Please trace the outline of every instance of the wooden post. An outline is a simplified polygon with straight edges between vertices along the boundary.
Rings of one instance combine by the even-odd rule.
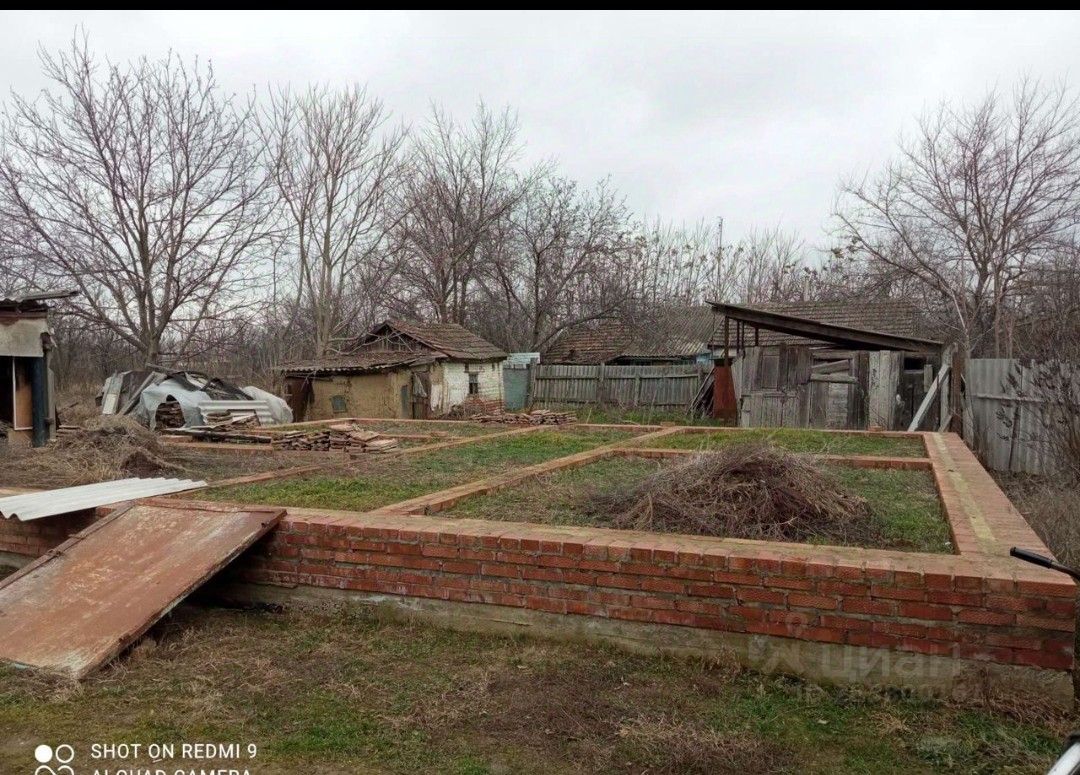
[[[952,355],[952,365],[949,389],[949,404],[952,414],[948,430],[961,435],[963,434],[963,408],[961,392],[961,383],[966,370],[966,354],[961,346],[956,346]]]

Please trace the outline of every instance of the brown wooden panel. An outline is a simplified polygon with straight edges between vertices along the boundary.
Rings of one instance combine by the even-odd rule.
[[[161,505],[147,503],[120,510],[100,521],[0,583],[0,660],[82,678],[114,658],[178,603],[278,523],[284,514],[284,509],[246,511],[227,506]]]
[[[14,368],[14,420],[13,425],[15,429],[27,430],[33,428],[32,411],[33,403],[30,378],[31,368],[31,359],[25,358],[13,358]]]

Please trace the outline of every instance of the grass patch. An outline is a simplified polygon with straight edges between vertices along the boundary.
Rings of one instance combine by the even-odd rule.
[[[361,511],[373,509],[513,469],[572,454],[633,437],[633,432],[617,430],[542,430],[529,433],[498,438],[406,457],[392,455],[374,456],[356,461],[355,465],[329,476],[290,479],[200,491],[197,498],[251,503]]]
[[[93,769],[86,753],[91,742],[253,742],[260,748],[256,761],[220,761],[213,764],[267,774],[300,772],[579,773],[931,773],[1045,772],[1074,718],[1017,701],[1007,714],[1001,704],[964,707],[878,692],[825,689],[791,679],[763,677],[720,663],[632,655],[602,647],[471,634],[382,621],[355,609],[275,613],[181,607],[121,662],[78,686],[0,667],[0,772],[22,772],[42,740],[62,741],[76,747],[75,770]],[[152,763],[109,762],[111,769]]]
[[[723,427],[731,426],[729,422],[708,417],[692,416],[683,411],[678,411],[643,408],[606,407],[594,405],[569,405],[558,407],[546,407],[558,411],[569,411],[575,414],[579,422],[605,424],[662,424]]]
[[[932,473],[928,471],[892,469],[866,469],[835,465],[827,467],[832,476],[850,491],[866,499],[870,507],[874,532],[880,536],[880,542],[869,547],[933,553],[952,553],[954,549],[948,524],[945,517]]]
[[[786,450],[799,453],[903,457],[926,457],[926,452],[921,439],[913,438],[875,436],[864,434],[826,432],[809,429],[781,428],[773,429],[753,428],[711,433],[703,432],[676,434],[664,437],[649,445],[654,447],[699,450],[708,450],[735,443],[768,442]]]
[[[532,479],[516,486],[465,499],[456,504],[451,510],[440,512],[440,516],[460,517],[560,525],[591,526],[605,526],[584,504],[592,496],[605,494],[625,487],[658,470],[661,464],[654,460],[617,456]]]
[[[611,528],[614,514],[597,511],[596,502],[609,500],[605,496],[624,492],[664,465],[658,461],[618,456],[536,478],[512,487],[465,499],[439,516],[564,525]],[[940,553],[953,552],[949,529],[940,504],[935,483],[930,472],[893,469],[859,469],[829,464],[823,468],[843,489],[865,499],[869,505],[871,522],[860,547]]]

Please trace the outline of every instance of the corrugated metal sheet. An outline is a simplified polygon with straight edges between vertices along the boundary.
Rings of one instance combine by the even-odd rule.
[[[227,412],[236,415],[252,412],[258,417],[259,424],[263,426],[274,425],[275,421],[268,404],[264,401],[253,400],[249,401],[237,400],[212,400],[201,402],[198,407],[205,423],[209,424],[209,414]]]
[[[0,631],[0,660],[81,678],[100,667],[123,651],[174,606],[276,525],[283,515],[284,509],[244,510],[224,505],[215,507],[180,504],[141,504],[114,512],[63,544],[60,551],[52,552],[0,582],[0,616],[6,624]]]
[[[1050,401],[1038,395],[1038,388],[1033,383],[1033,370],[1016,359],[973,359],[967,362],[964,376],[970,411],[964,422],[965,440],[992,470],[1038,474],[1054,472],[1057,467],[1053,445],[1047,435],[1047,428],[1054,425],[1054,411],[1061,411]]]
[[[26,521],[89,509],[108,504],[173,493],[205,487],[207,482],[170,478],[126,479],[17,495],[0,498],[0,516]]]

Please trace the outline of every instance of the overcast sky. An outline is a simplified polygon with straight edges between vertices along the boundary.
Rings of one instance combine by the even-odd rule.
[[[60,48],[82,24],[94,49],[116,61],[173,51],[213,61],[221,82],[234,91],[275,83],[366,83],[406,123],[421,120],[432,101],[464,117],[481,98],[492,106],[510,105],[518,112],[528,159],[556,158],[567,175],[589,182],[609,175],[636,212],[689,222],[723,216],[732,239],[753,225],[783,224],[822,244],[839,177],[882,165],[912,117],[941,100],[976,99],[992,86],[1008,88],[1020,74],[1075,82],[1080,68],[1080,18],[1077,14],[921,13],[659,13],[484,13],[70,12],[0,13],[0,73],[10,89],[29,94],[42,87],[36,48]]]

